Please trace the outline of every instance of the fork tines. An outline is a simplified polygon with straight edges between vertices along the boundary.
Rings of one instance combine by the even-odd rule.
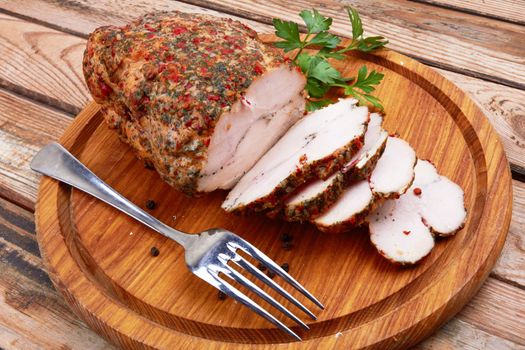
[[[222,266],[214,266],[214,271],[209,271],[213,276],[215,281],[214,285],[224,293],[240,302],[271,322],[279,328],[298,340],[302,340],[299,336],[266,310],[243,293],[227,281],[220,277],[218,273],[222,273],[250,290],[305,329],[310,329],[307,325],[275,299],[227,263],[231,261],[244,270],[245,270],[275,290],[313,319],[317,319],[313,313],[293,296],[247,260],[237,253],[237,249],[241,249],[245,253],[262,263],[269,269],[282,278],[305,296],[320,308],[324,309],[323,305],[299,283],[276,263],[258,249],[249,243],[241,239],[226,243],[228,248],[232,254],[220,254],[218,258],[222,262]]]

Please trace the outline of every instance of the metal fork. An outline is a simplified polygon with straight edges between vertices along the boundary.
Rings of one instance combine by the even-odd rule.
[[[253,245],[230,231],[219,228],[210,229],[197,234],[189,234],[173,229],[147,213],[128,200],[100,179],[63,147],[57,143],[51,143],[38,152],[30,164],[32,170],[54,178],[92,195],[132,217],[164,236],[175,241],[184,247],[186,264],[190,271],[208,283],[251,309],[296,339],[301,340],[299,336],[269,312],[220,276],[221,273],[230,279],[242,285],[250,290],[300,325],[305,329],[310,329],[305,323],[257,285],[227,263],[231,262],[250,273],[274,289],[309,316],[315,320],[316,316],[294,297],[247,260],[236,252],[240,250],[262,263],[269,269],[278,275],[322,309],[325,307],[309,292],[277,264]]]

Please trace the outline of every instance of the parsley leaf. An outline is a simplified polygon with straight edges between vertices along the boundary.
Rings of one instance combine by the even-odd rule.
[[[382,110],[381,102],[371,94],[383,78],[383,74],[379,73],[374,70],[369,73],[366,66],[361,67],[356,78],[346,78],[330,63],[329,59],[341,60],[345,58],[344,52],[355,50],[369,52],[384,46],[389,42],[381,36],[364,37],[362,21],[357,11],[350,7],[346,7],[352,29],[352,42],[346,47],[338,49],[341,39],[329,32],[333,19],[320,14],[316,9],[302,11],[299,15],[303,20],[308,32],[302,39],[299,33],[299,25],[291,21],[286,21],[279,19],[273,19],[276,36],[284,40],[273,43],[275,46],[282,49],[286,52],[297,50],[292,62],[299,67],[307,79],[305,88],[310,98],[307,102],[307,110],[311,111],[327,105],[331,100],[321,98],[332,88],[343,88],[345,94],[356,97],[361,104],[370,104]],[[306,53],[302,51],[311,47],[320,48],[314,53]]]
[[[375,97],[369,94],[375,90],[375,86],[379,84],[385,75],[374,70],[368,74],[368,70],[366,66],[363,65],[359,70],[358,75],[356,79],[352,85],[347,85],[345,88],[345,94],[350,95],[355,97],[363,104],[371,103],[374,106],[382,110],[384,110],[379,100]]]
[[[273,21],[274,28],[276,29],[275,34],[279,37],[285,40],[274,43],[276,47],[284,49],[285,53],[301,47],[301,40],[300,40],[298,24],[290,21],[285,21],[278,19],[274,18]]]
[[[311,10],[313,11],[307,10],[303,10],[299,15],[305,23],[307,27],[308,33],[319,33],[323,31],[327,31],[330,27],[332,23],[332,18],[322,16],[316,9]]]
[[[323,46],[325,48],[336,48],[337,46],[341,41],[341,39],[334,35],[330,33],[325,31],[326,32],[321,32],[311,39],[306,46],[315,45]]]
[[[341,77],[340,72],[330,65],[327,60],[318,56],[314,56],[310,61],[310,65],[308,70],[309,76],[315,78],[324,83],[328,84],[332,84],[337,82]]]

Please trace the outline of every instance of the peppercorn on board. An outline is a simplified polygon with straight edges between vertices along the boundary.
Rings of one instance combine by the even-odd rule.
[[[216,290],[192,276],[185,268],[182,248],[92,197],[46,178],[41,181],[36,214],[38,238],[43,257],[53,282],[75,311],[95,330],[118,345],[133,348],[276,348],[349,347],[405,348],[423,339],[456,313],[477,290],[495,262],[504,242],[511,215],[511,182],[508,164],[495,132],[481,112],[466,95],[436,72],[409,58],[386,49],[373,55],[350,53],[345,61],[335,62],[336,67],[350,76],[363,62],[386,75],[377,92],[387,111],[383,126],[388,132],[397,133],[414,147],[419,158],[432,159],[440,173],[460,185],[465,190],[465,204],[469,214],[465,226],[454,238],[438,242],[434,250],[416,267],[405,269],[392,265],[376,253],[365,230],[343,235],[325,235],[310,225],[272,220],[259,215],[241,217],[225,213],[220,206],[227,192],[217,191],[201,198],[188,198],[165,184],[155,172],[146,168],[104,123],[97,104],[89,104],[62,137],[61,142],[98,175],[125,196],[145,208],[148,200],[156,202],[146,210],[176,229],[193,232],[216,226],[225,227],[243,236],[279,263],[287,263],[290,272],[327,306],[307,332],[294,328],[304,340],[296,343],[241,305],[217,295]],[[276,40],[272,35],[260,36],[266,41]]]

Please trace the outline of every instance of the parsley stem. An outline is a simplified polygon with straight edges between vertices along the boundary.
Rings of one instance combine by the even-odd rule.
[[[308,45],[308,39],[311,33],[307,33],[304,40],[302,41],[301,42],[301,46],[298,51],[293,60],[293,61],[295,64],[298,57],[302,52],[304,48]]]

